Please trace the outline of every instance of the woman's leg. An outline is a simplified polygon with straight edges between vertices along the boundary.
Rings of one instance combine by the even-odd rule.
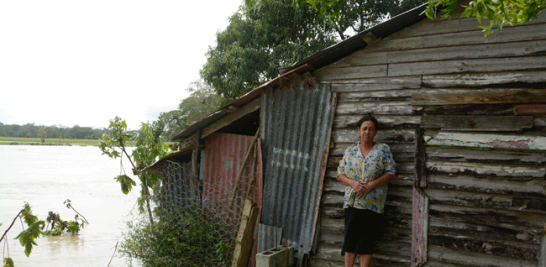
[[[367,254],[363,255],[360,255],[360,266],[363,267],[369,267],[371,262],[372,256],[371,254]]]
[[[344,257],[344,266],[347,267],[353,267],[356,258],[356,254],[351,253],[347,252],[345,252]]]

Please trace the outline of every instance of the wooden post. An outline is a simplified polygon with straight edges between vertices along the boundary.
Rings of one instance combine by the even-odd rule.
[[[243,210],[242,219],[237,235],[236,240],[236,244],[232,263],[231,267],[247,267],[250,256],[254,243],[253,235],[259,210],[257,203],[249,199],[245,199],[245,204]]]
[[[545,226],[542,235],[541,245],[539,253],[539,257],[538,266],[541,267],[546,267],[546,224]]]

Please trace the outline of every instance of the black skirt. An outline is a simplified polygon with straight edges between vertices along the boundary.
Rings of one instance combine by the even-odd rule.
[[[378,213],[365,209],[358,209],[350,207],[345,209],[345,234],[343,247],[341,253],[342,257],[347,252],[360,255],[373,254],[376,242],[381,235],[381,231],[384,221],[384,214]]]

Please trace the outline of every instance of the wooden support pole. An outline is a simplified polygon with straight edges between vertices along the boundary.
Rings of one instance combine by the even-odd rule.
[[[254,145],[256,142],[260,132],[260,128],[258,128],[258,129],[247,152],[243,161],[240,167],[238,175],[237,180],[233,189],[230,202],[229,209],[230,211],[233,207],[233,206],[238,189],[239,186],[248,160],[253,149]]]
[[[232,263],[231,267],[247,267],[251,252],[254,244],[254,240],[253,236],[259,209],[256,202],[255,202],[246,198],[245,203],[243,210],[242,219],[237,235],[236,240],[236,244]]]

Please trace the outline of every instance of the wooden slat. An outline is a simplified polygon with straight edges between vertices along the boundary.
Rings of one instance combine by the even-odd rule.
[[[485,116],[463,115],[437,115],[435,116],[423,116],[421,123],[421,128],[436,128],[445,131],[521,131],[524,129],[531,129],[533,125],[533,116]]]
[[[380,105],[376,102],[358,102],[342,102],[338,103],[336,110],[336,115],[362,115],[366,114],[371,113],[375,116],[384,115],[418,115],[422,113],[422,107],[412,107],[409,101],[401,101],[385,102]]]
[[[518,105],[516,108],[516,115],[529,115],[542,116],[546,115],[546,105]]]
[[[492,227],[510,225],[520,227],[525,227],[529,229],[542,230],[545,222],[546,222],[546,214],[517,211],[509,210],[469,207],[445,205],[429,205],[429,215],[441,218],[445,220],[452,220],[458,222],[462,222],[478,226],[483,225]]]
[[[379,52],[426,48],[450,46],[455,46],[475,44],[502,43],[539,40],[544,39],[544,33],[546,30],[546,24],[542,23],[540,24],[527,25],[519,27],[506,28],[503,33],[496,33],[484,38],[482,30],[477,29],[474,31],[449,33],[426,36],[384,40],[380,42],[373,43],[365,48],[368,52]]]
[[[429,215],[429,233],[441,233],[445,235],[457,236],[459,235],[474,236],[485,239],[502,240],[506,241],[523,242],[530,244],[540,244],[542,233],[542,229],[532,229],[522,225],[506,224],[497,224],[491,225],[477,224],[471,220],[467,221],[461,221],[453,220],[448,216],[438,215],[440,216]]]
[[[359,66],[375,65],[382,64],[386,64],[388,61],[388,52],[370,53],[364,50],[359,50],[351,55],[336,62],[326,68],[330,67],[330,69],[342,67]]]
[[[486,58],[472,59],[456,60],[434,61],[429,61],[409,63],[405,63],[389,64],[388,71],[388,76],[393,77],[413,75],[425,75],[438,74],[457,73],[480,72],[490,72],[507,71],[511,70],[518,71],[546,69],[546,56],[535,56],[533,57],[521,57],[499,58]]]
[[[388,64],[396,63],[419,62],[454,60],[472,59],[481,58],[501,58],[538,55],[546,53],[546,40],[538,41],[490,44],[485,45],[481,44],[461,46],[456,48],[452,47],[428,48],[388,52]],[[362,57],[361,61],[365,61],[366,57]],[[368,53],[371,55],[380,53]]]
[[[422,80],[422,86],[430,88],[447,88],[451,87],[462,88],[462,87],[479,88],[497,86],[504,86],[508,87],[513,86],[537,87],[543,89],[546,84],[546,70],[541,70],[539,71],[514,71],[491,73],[475,73],[455,74],[433,75],[423,75]]]
[[[422,76],[412,76],[414,77],[407,76],[409,77],[397,78],[376,78],[354,79],[340,80],[331,82],[331,90],[335,92],[359,92],[370,91],[391,90],[410,89],[414,89],[421,88]],[[322,76],[317,76],[317,81],[328,83],[326,80],[322,80]]]
[[[508,257],[503,257],[487,254],[468,252],[450,249],[439,246],[432,245],[429,246],[428,255],[429,259],[448,263],[461,264],[471,267],[488,267],[492,266],[503,267],[512,267],[516,266],[523,267],[536,267],[536,260],[524,259],[516,259]]]
[[[320,82],[325,81],[331,81],[351,79],[371,78],[374,77],[378,78],[387,76],[387,64],[380,65],[362,66],[354,67],[332,68],[323,68],[313,72]]]
[[[546,90],[536,90],[498,91],[476,92],[454,93],[444,93],[422,94],[412,94],[412,105],[419,106],[424,105],[431,106],[438,105],[442,106],[446,105],[477,104],[494,104],[517,103],[535,103],[546,102]],[[546,58],[543,59],[546,65]]]
[[[543,180],[537,179],[526,181],[507,180],[497,179],[490,179],[478,178],[460,175],[461,176],[452,176],[429,174],[427,178],[427,188],[434,189],[453,190],[467,192],[476,192],[511,195],[518,194],[523,197],[542,197],[546,196]]]
[[[469,207],[473,207],[494,208],[542,213],[546,213],[546,198],[542,197],[524,197],[517,195],[505,195],[469,192],[449,190],[429,189],[423,189],[428,196],[432,205],[438,204],[445,205],[453,205]]]
[[[428,115],[443,115],[447,114],[452,115],[502,115],[506,116],[509,115],[514,115],[514,104],[499,104],[485,105],[456,105],[434,106],[424,106],[424,113]]]
[[[413,142],[415,139],[415,134],[414,130],[400,129],[390,130],[379,131],[374,140],[377,142],[385,143],[394,142]],[[357,129],[337,129],[333,131],[333,138],[334,142],[338,143],[353,143],[359,141],[360,139],[356,130]]]
[[[386,142],[387,145],[389,145],[391,152],[394,154],[401,152],[402,153],[411,153],[415,151],[415,146],[413,142],[411,143]],[[330,156],[341,156],[343,155],[345,151],[349,146],[354,144],[354,142],[351,142],[347,143],[336,143],[334,144],[334,148],[330,150]]]
[[[546,265],[546,224],[542,233],[541,243],[539,256],[538,259],[538,266],[541,267],[545,267]]]
[[[431,146],[426,148],[426,156],[428,160],[433,161],[465,162],[478,163],[503,164],[525,166],[527,165],[542,166],[546,163],[546,154],[542,153],[534,153],[514,151],[499,151],[479,150],[475,150],[456,148],[444,148]]]
[[[427,146],[461,147],[478,148],[512,149],[523,150],[546,151],[546,137],[512,135],[482,134],[458,133],[448,132],[440,132],[426,143]]]

